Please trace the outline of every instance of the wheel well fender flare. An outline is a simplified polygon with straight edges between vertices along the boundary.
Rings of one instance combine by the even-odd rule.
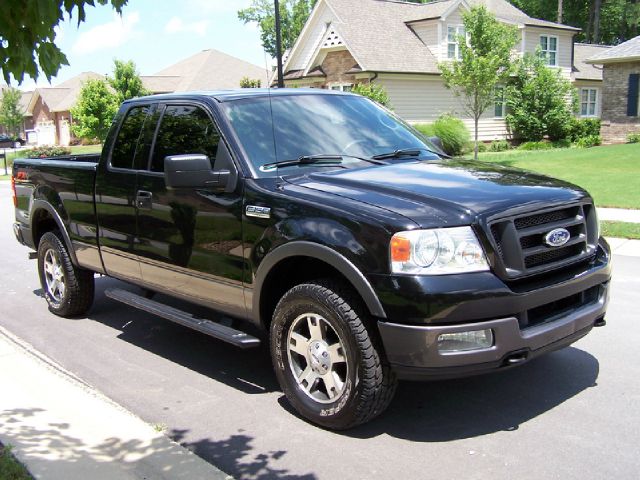
[[[73,264],[77,266],[78,265],[77,260],[71,239],[66,228],[63,220],[60,215],[50,203],[44,200],[36,199],[32,203],[30,218],[31,218],[31,227],[32,235],[34,235],[33,242],[35,247],[35,227],[33,221],[38,210],[45,210],[53,219],[61,233],[63,240]]]
[[[311,257],[326,263],[342,274],[357,291],[372,315],[381,318],[387,318],[384,309],[370,283],[358,268],[348,259],[331,248],[317,243],[305,241],[296,241],[278,247],[267,254],[258,267],[254,283],[254,292],[252,300],[252,310],[255,321],[260,323],[260,311],[261,295],[264,283],[273,267],[283,260],[290,257],[301,256]]]

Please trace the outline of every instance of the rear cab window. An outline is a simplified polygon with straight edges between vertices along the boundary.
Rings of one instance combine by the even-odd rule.
[[[144,144],[140,144],[140,140],[145,125],[150,113],[155,109],[150,105],[133,106],[127,113],[117,134],[111,156],[110,163],[110,167],[120,169],[135,169],[146,168],[149,151]]]

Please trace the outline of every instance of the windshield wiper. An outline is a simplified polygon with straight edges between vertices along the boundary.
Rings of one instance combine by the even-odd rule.
[[[428,149],[428,148],[421,147],[419,148],[412,148],[400,149],[372,156],[372,158],[378,160],[394,158],[398,158],[406,156],[411,157],[419,156],[422,150],[432,153],[440,157],[451,158],[447,155],[443,153]]]
[[[325,165],[332,166],[342,163],[343,158],[353,158],[370,163],[381,164],[384,162],[379,162],[375,159],[364,158],[351,155],[341,154],[318,154],[316,155],[304,155],[295,159],[285,160],[265,164],[260,167],[260,170],[265,171],[281,167],[293,166],[297,165],[316,164],[320,163],[322,166],[322,162],[328,160],[331,162],[326,162]]]

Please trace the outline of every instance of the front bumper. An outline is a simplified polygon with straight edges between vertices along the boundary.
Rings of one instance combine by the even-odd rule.
[[[566,277],[561,281],[546,285],[509,287],[492,274],[470,274],[465,279],[459,278],[456,287],[448,291],[444,290],[454,285],[449,278],[426,279],[421,288],[412,292],[414,307],[410,308],[410,302],[398,302],[400,298],[407,299],[401,282],[395,282],[403,293],[391,297],[388,290],[381,297],[395,300],[394,307],[387,310],[407,313],[401,321],[393,317],[377,322],[389,363],[400,378],[417,380],[421,379],[458,377],[488,372],[521,364],[543,353],[567,346],[588,333],[595,324],[604,318],[609,299],[610,255],[607,243],[602,241],[598,249],[597,259],[577,272],[565,272]],[[443,352],[438,351],[438,338],[440,334],[492,329],[494,341],[491,347],[471,351]],[[487,283],[488,275],[492,277]]]

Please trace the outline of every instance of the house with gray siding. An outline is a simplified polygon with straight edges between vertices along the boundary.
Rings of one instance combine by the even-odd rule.
[[[471,129],[473,120],[465,115],[459,101],[450,90],[446,89],[438,67],[439,62],[454,60],[460,55],[456,38],[464,31],[462,13],[476,5],[485,5],[500,21],[516,26],[520,35],[513,56],[535,52],[538,47],[542,49],[548,64],[574,83],[583,102],[579,114],[586,117],[599,117],[601,109],[602,70],[584,61],[599,52],[603,47],[574,43],[574,37],[580,30],[574,27],[532,18],[505,0],[445,0],[422,4],[390,0],[319,0],[295,44],[286,58],[284,79],[287,86],[311,87],[350,90],[355,83],[375,83],[384,87],[388,93],[393,110],[410,123],[432,122],[443,112],[451,113],[463,119]],[[487,140],[505,138],[508,134],[505,122],[504,102],[499,99],[494,107],[487,110],[480,121],[480,139]]]

